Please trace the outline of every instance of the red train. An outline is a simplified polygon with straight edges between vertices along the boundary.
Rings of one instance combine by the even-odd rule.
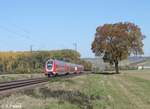
[[[80,73],[84,71],[84,66],[76,64],[74,64],[62,61],[52,59],[48,59],[50,60],[46,61],[45,66],[45,75],[47,75],[49,77],[56,75],[63,74],[78,73]]]

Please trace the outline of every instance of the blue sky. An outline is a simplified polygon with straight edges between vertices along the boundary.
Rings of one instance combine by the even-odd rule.
[[[142,31],[147,37],[144,41],[145,46],[144,47],[145,54],[146,56],[150,55],[150,20],[150,13],[149,15],[150,7],[150,0],[0,0],[0,36],[1,40],[0,45],[0,51],[18,51],[29,50],[32,44],[34,50],[49,50],[64,49],[68,48],[70,49],[74,49],[73,43],[77,43],[77,50],[81,53],[82,57],[92,57],[95,55],[91,51],[91,44],[94,38],[95,30],[97,26],[102,25],[106,23],[113,23],[123,21],[128,21],[132,22],[136,24],[140,27]]]

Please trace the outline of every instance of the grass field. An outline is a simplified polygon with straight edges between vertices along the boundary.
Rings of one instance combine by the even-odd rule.
[[[150,73],[147,69],[147,71],[124,71],[123,70],[121,74],[91,74],[73,77],[71,78],[59,78],[51,79],[48,84],[47,84],[41,88],[37,88],[32,90],[24,91],[12,95],[8,97],[2,98],[1,97],[0,102],[1,108],[7,109],[5,108],[5,104],[9,104],[13,105],[16,104],[20,104],[22,108],[23,109],[150,109]]]

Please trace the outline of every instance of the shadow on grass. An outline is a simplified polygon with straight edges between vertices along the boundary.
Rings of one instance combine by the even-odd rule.
[[[48,81],[52,83],[53,82],[61,82],[59,83],[63,82],[64,83],[75,84],[75,81],[71,80],[72,79],[60,78],[52,78]]]
[[[109,75],[116,75],[121,73],[119,72],[120,73],[113,72],[95,72],[92,74],[96,74]]]
[[[58,102],[59,104],[63,104],[65,100],[66,101],[70,103],[78,106],[79,108],[84,109],[93,109],[92,100],[107,100],[103,97],[99,96],[92,96],[94,95],[90,96],[86,95],[85,94],[78,91],[74,91],[60,90],[51,90],[45,87],[46,88],[43,88],[39,89],[39,92],[40,94],[35,93],[34,90],[29,90],[25,92],[26,95],[31,96],[37,98],[42,98],[44,99],[53,97],[51,98],[55,98],[59,100]]]

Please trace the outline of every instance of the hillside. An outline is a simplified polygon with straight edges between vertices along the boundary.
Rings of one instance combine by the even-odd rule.
[[[137,56],[133,56],[131,57],[130,57],[126,60],[121,61],[119,62],[119,66],[127,66],[132,65],[136,66],[141,65],[146,66],[150,66],[150,57],[145,57]],[[108,63],[104,63],[102,58],[101,57],[97,57],[95,58],[84,58],[84,60],[89,61],[92,63],[93,67],[97,67],[99,70],[103,70],[108,66],[110,65]]]

